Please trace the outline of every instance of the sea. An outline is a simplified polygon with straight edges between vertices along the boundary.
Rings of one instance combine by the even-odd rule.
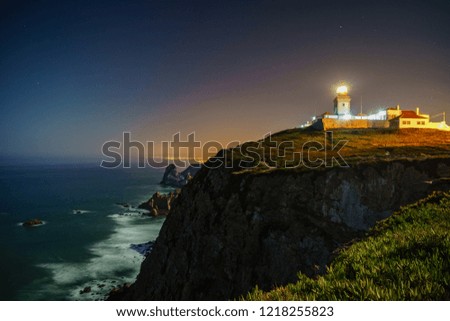
[[[164,171],[150,168],[108,169],[102,168],[97,164],[66,164],[62,165],[0,165],[0,300],[103,300],[112,289],[135,280],[144,257],[133,245],[156,240],[165,218],[154,218],[144,215],[144,211],[137,208],[139,204],[147,200],[156,192],[169,193],[172,189],[159,185]],[[23,227],[22,222],[35,218],[42,220],[45,224],[33,227]]]

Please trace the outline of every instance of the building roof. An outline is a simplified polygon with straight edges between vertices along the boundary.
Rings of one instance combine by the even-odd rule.
[[[402,118],[412,118],[427,119],[427,117],[425,117],[418,115],[417,114],[415,111],[404,110],[399,117]]]
[[[389,120],[397,120],[401,118],[404,119],[428,119],[428,118],[423,116],[417,115],[418,114],[414,111],[402,111],[401,115],[398,116],[391,119]]]

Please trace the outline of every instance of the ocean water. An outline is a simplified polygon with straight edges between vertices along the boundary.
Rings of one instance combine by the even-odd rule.
[[[164,218],[151,218],[142,215],[143,210],[135,209],[137,205],[146,200],[156,191],[169,192],[171,188],[164,188],[158,184],[163,174],[161,170],[147,169],[104,169],[96,165],[0,166],[0,300],[91,300],[102,299],[114,287],[134,280],[138,273],[143,256],[129,246],[156,240]],[[33,218],[38,218],[44,221],[45,225],[25,228],[20,223]],[[87,286],[91,287],[91,293],[79,293]],[[127,208],[116,203],[129,203],[134,208]]]

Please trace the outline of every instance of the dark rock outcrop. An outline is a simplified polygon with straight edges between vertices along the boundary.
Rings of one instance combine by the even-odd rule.
[[[195,175],[200,169],[201,165],[197,164],[188,166],[185,170],[180,173],[178,172],[176,166],[173,164],[169,164],[166,168],[161,184],[174,187],[181,187],[187,184]]]
[[[113,288],[108,295],[108,300],[118,300],[125,295],[123,294],[125,293],[129,290],[130,286],[130,284],[129,283],[125,283],[122,285],[117,287],[113,287]]]
[[[149,216],[155,216],[166,215],[169,213],[172,204],[179,194],[179,190],[174,191],[168,194],[163,194],[158,192],[154,193],[148,201],[143,203],[138,206],[138,208],[148,210],[149,212]]]
[[[311,276],[324,271],[336,249],[367,231],[375,222],[392,214],[393,210],[423,197],[436,189],[449,189],[450,158],[420,160],[402,160],[355,165],[349,168],[324,168],[315,170],[295,171],[282,170],[264,173],[241,172],[236,174],[227,169],[202,169],[191,183],[184,187],[162,228],[153,250],[142,264],[140,273],[135,283],[109,299],[142,300],[219,300],[237,298],[257,285],[264,290],[295,281],[297,272],[301,271]]]
[[[92,289],[90,286],[88,286],[78,292],[81,294],[84,294],[89,293],[93,290]]]
[[[144,256],[147,257],[151,252],[154,246],[155,242],[154,241],[150,241],[145,243],[139,244],[131,244],[130,247],[132,249]]]
[[[189,166],[184,170],[180,173],[180,177],[187,181],[187,182],[191,180],[196,174],[200,169],[201,167],[200,163],[195,165],[191,165]]]
[[[170,184],[177,183],[178,185],[178,173],[175,165],[174,164],[170,164],[166,167],[161,184],[166,185],[172,185]]]
[[[22,223],[22,226],[27,227],[29,227],[41,225],[43,224],[43,221],[39,219],[32,219],[28,220]]]

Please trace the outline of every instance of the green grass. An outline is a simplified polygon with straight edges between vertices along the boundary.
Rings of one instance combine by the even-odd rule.
[[[380,222],[372,229],[367,238],[353,244],[339,253],[328,268],[326,274],[313,279],[299,273],[297,283],[276,288],[268,292],[264,292],[257,288],[242,299],[249,300],[450,300],[450,191],[448,192],[435,192],[427,198],[409,206],[403,208],[388,219]]]

